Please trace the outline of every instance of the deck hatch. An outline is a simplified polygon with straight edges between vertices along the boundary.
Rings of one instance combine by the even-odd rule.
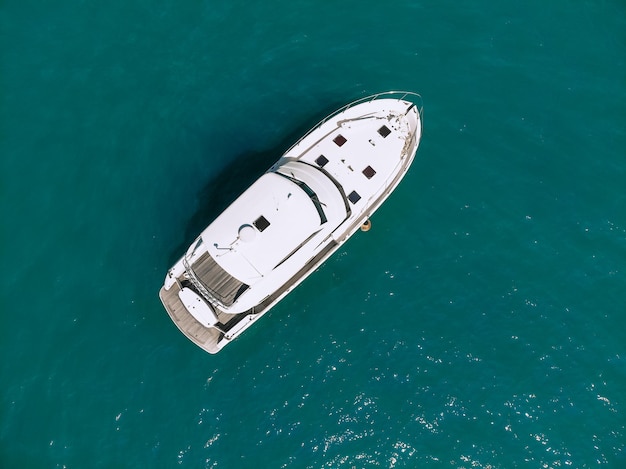
[[[376,173],[376,172],[372,167],[368,165],[362,172],[368,179],[371,179]]]
[[[316,158],[315,162],[321,167],[324,167],[329,161],[324,155],[320,155],[320,156]]]
[[[253,223],[254,226],[261,232],[263,232],[266,228],[270,226],[270,222],[263,216],[258,217]]]
[[[356,204],[361,198],[361,197],[356,191],[352,191],[348,196],[348,199],[354,204]]]
[[[391,130],[386,126],[384,125],[378,129],[378,133],[384,138],[386,138],[391,132]]]
[[[340,135],[339,135],[333,139],[333,142],[339,146],[340,147],[344,145],[347,141],[347,140],[344,136]]]

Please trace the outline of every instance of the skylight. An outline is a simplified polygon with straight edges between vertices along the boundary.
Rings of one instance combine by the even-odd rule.
[[[333,139],[334,143],[335,143],[340,147],[346,143],[347,141],[347,139],[341,135],[339,135]]]
[[[384,138],[386,138],[391,132],[391,130],[386,126],[384,125],[378,129],[378,133]]]
[[[356,204],[361,198],[361,197],[356,191],[352,191],[348,196],[348,199],[354,204]]]
[[[270,226],[270,222],[263,216],[258,217],[253,223],[254,226],[261,232],[263,232],[266,228]]]
[[[324,167],[329,161],[324,155],[320,155],[320,156],[316,158],[315,162],[321,167]]]
[[[371,179],[376,173],[376,172],[371,166],[367,166],[362,172],[368,179]]]

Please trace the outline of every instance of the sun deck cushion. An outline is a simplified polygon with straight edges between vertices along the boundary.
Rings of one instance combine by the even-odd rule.
[[[192,265],[192,267],[197,277],[206,289],[220,302],[226,306],[230,306],[249,286],[231,275],[222,268],[207,251]]]

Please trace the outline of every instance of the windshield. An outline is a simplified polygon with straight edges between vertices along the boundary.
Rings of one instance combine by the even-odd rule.
[[[288,176],[279,172],[275,173],[286,178],[290,180],[299,186],[309,197],[315,206],[319,216],[321,224],[327,223],[327,218],[322,208],[322,204],[317,195],[307,184],[293,177]]]

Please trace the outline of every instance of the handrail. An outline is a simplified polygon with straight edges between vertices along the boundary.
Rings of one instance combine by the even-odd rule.
[[[316,124],[284,153],[288,153],[313,132],[330,119],[335,116],[347,110],[356,105],[367,102],[371,102],[377,99],[393,99],[394,95],[400,97],[396,98],[400,101],[409,96],[413,98],[409,100],[416,104],[420,117],[420,128],[422,124],[423,107],[421,95],[420,94],[408,91],[387,91],[378,93],[358,99],[344,106],[325,117]],[[416,103],[415,100],[419,101]]]

